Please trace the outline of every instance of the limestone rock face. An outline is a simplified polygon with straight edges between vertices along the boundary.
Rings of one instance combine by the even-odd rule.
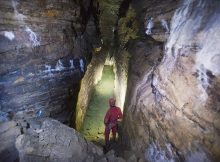
[[[23,162],[30,161],[50,161],[79,162],[85,160],[89,158],[94,159],[103,155],[102,149],[89,142],[87,143],[75,130],[64,125],[57,121],[49,119],[45,119],[41,121],[40,128],[36,130],[33,129],[33,132],[28,132],[25,134],[18,137],[16,141],[16,147],[19,152],[20,162],[25,161]]]
[[[123,29],[120,29],[124,39],[127,37],[145,37],[150,36],[156,40],[158,41],[162,41],[162,42],[166,41],[169,35],[170,31],[170,24],[172,16],[174,12],[178,5],[177,0],[168,0],[164,1],[152,0],[151,1],[145,0],[128,0],[123,3],[130,2],[127,13],[125,14],[121,14],[121,19],[119,19],[119,29],[124,20],[122,20],[127,18],[126,25],[125,23]],[[132,12],[136,16],[132,17]],[[121,7],[121,11],[123,11],[123,7]]]
[[[96,161],[117,162],[124,162],[125,160],[119,157],[116,157],[114,151],[110,151],[105,155],[100,147],[95,145],[92,143],[87,141],[77,132],[73,129],[63,124],[56,120],[49,118],[30,118],[26,120],[10,121],[0,124],[0,140],[1,144],[0,149],[0,161],[15,162],[15,161],[26,162],[57,162],[91,162]]]
[[[91,59],[93,48],[100,47],[100,41],[96,19],[96,6],[90,0],[85,2],[49,0],[23,1],[13,0],[2,0],[0,3],[0,89],[0,119],[5,120],[9,112],[14,115],[19,116],[35,116],[39,111],[38,115],[49,116],[49,115],[62,121],[66,121],[76,102],[77,96],[79,89],[79,83],[84,73],[85,66],[87,66]],[[84,59],[83,63],[78,62],[81,55]],[[61,115],[65,118],[60,118]]]
[[[146,97],[152,93],[150,81],[153,76],[151,74],[154,69],[159,63],[161,61],[163,44],[155,41],[156,40],[145,38],[147,39],[141,39],[133,40],[129,46],[128,51],[131,55],[130,62],[129,61],[128,81],[126,97],[124,109],[123,126],[122,139],[122,143],[126,146],[125,149],[129,148],[133,151],[137,153],[137,156],[143,158],[141,154],[145,149],[147,141],[149,140],[148,127],[146,120],[149,120],[144,116],[147,111],[142,103],[146,100],[142,98],[142,93]],[[137,104],[136,101],[137,99],[141,105]],[[149,73],[149,77],[144,75]]]
[[[220,78],[219,67],[220,62],[218,58],[220,37],[219,24],[219,16],[217,16],[220,8],[219,2],[215,1],[183,1],[172,17],[170,34],[168,40],[165,44],[163,60],[158,64],[153,64],[154,61],[148,62],[134,57],[136,55],[143,55],[141,49],[133,51],[134,60],[130,62],[128,85],[125,107],[124,118],[124,133],[123,137],[125,142],[129,148],[137,153],[142,153],[147,161],[219,161],[220,157],[220,135],[219,128],[220,124],[219,103],[219,87],[218,83]],[[148,58],[158,53],[150,50]]]
[[[154,63],[150,57],[148,62],[148,55],[155,50],[151,51],[151,49],[147,47],[150,46],[152,49],[154,43],[157,48],[159,43],[155,41],[150,41],[151,36],[159,42],[163,42],[167,40],[169,34],[171,17],[175,10],[174,10],[177,6],[177,1],[169,0],[171,1],[164,1],[160,2],[156,1],[132,0],[126,0],[121,3],[119,10],[119,14],[116,31],[114,33],[114,39],[113,44],[114,50],[110,50],[112,51],[115,62],[115,67],[116,79],[115,83],[116,89],[116,96],[119,106],[124,107],[125,95],[127,90],[129,91],[129,84],[127,87],[128,71],[128,60],[131,59],[130,65],[132,64],[129,68],[131,73],[137,70],[144,70],[143,66],[148,65],[143,60],[147,61],[150,65],[151,68]],[[150,24],[148,24],[152,17],[153,26],[151,28],[147,29]],[[137,59],[134,66],[133,59]],[[128,53],[127,49],[131,48]],[[135,55],[139,56],[141,57],[135,57]],[[131,45],[134,43],[136,45]],[[147,30],[149,33],[146,33]],[[126,95],[130,95],[129,93]],[[137,75],[141,74],[134,74]],[[136,72],[137,73],[141,72]]]
[[[139,0],[132,0],[132,5],[135,10],[137,16],[135,20],[139,22],[139,29],[141,34],[146,36],[150,36],[154,38],[155,40],[160,41],[166,41],[169,35],[171,26],[170,25],[171,19],[174,12],[177,7],[178,3],[178,0],[171,0],[161,1],[153,0],[149,1],[145,0],[137,1]]]

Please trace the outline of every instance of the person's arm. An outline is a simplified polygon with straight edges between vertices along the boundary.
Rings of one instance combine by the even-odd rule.
[[[118,108],[118,119],[122,119],[123,117],[123,115],[120,108]]]
[[[108,124],[110,115],[108,110],[107,112],[104,119],[104,123],[105,125]]]

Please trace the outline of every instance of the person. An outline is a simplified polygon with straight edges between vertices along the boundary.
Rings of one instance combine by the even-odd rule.
[[[116,133],[118,132],[117,127],[117,123],[119,119],[122,119],[122,113],[120,108],[116,106],[115,105],[116,100],[114,98],[110,98],[109,101],[109,105],[110,107],[107,112],[104,119],[105,129],[105,143],[106,147],[109,147],[110,142],[109,141],[109,136],[111,131],[112,131],[113,139],[114,142],[116,139]]]

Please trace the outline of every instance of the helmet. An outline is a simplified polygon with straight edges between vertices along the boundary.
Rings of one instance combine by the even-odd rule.
[[[114,107],[116,102],[117,101],[113,98],[111,98],[110,97],[109,102],[110,107]]]

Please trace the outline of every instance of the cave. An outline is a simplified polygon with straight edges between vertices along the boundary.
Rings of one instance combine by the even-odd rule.
[[[220,33],[220,0],[52,0],[0,0],[0,162],[127,162],[220,162]],[[110,143],[106,144],[105,137],[105,132],[108,125],[104,119],[108,110],[112,110],[116,106],[122,111],[123,117],[117,123],[117,135],[115,140],[110,136]],[[116,101],[115,105],[111,105],[110,98]]]

